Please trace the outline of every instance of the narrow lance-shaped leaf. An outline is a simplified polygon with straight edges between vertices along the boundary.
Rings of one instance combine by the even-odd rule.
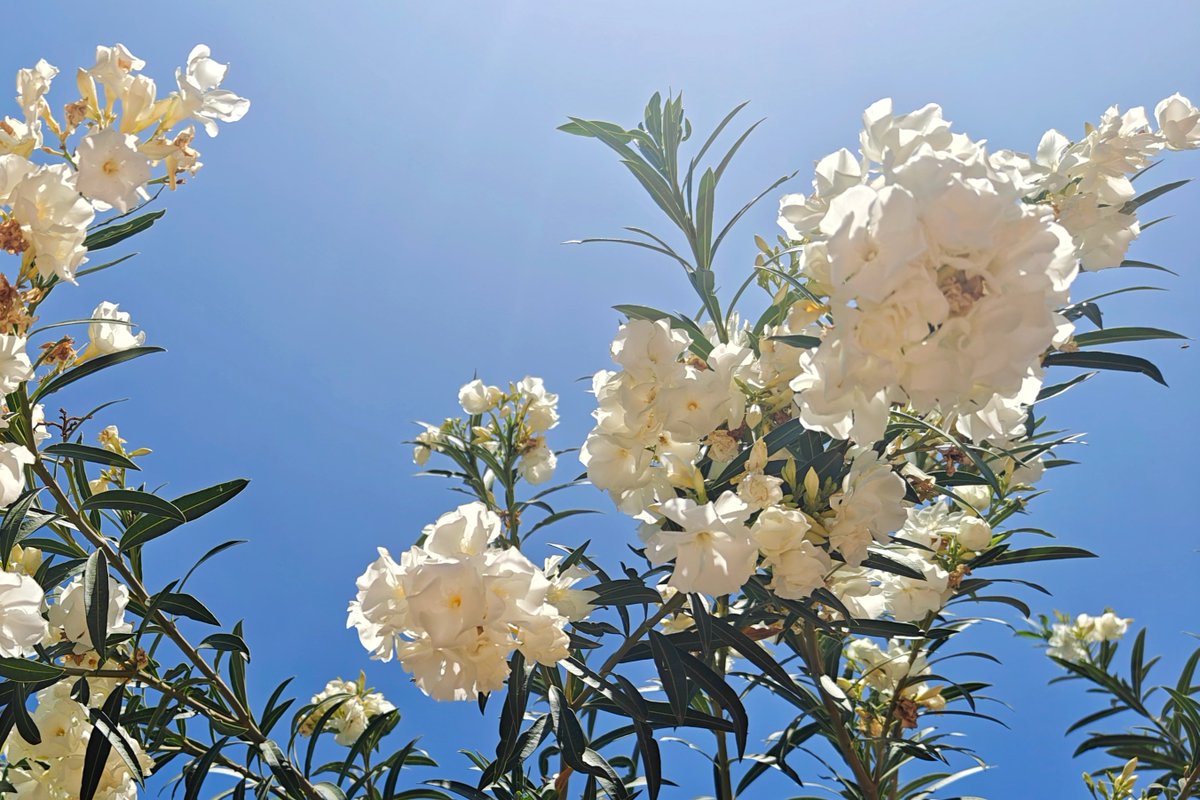
[[[174,499],[171,504],[181,511],[188,522],[193,521],[226,503],[238,494],[249,484],[246,479],[237,479],[184,495]],[[126,551],[168,533],[182,523],[170,518],[156,518],[149,516],[143,516],[130,525],[121,540],[121,549]]]
[[[109,580],[107,556],[103,550],[98,549],[89,556],[85,568],[83,585],[86,623],[89,638],[93,648],[97,653],[100,662],[103,663],[106,657],[106,642],[108,630],[109,598]]]
[[[151,516],[172,520],[178,523],[187,521],[184,512],[168,500],[147,492],[129,489],[113,489],[92,495],[80,505],[81,510],[106,509],[132,511]]]
[[[133,470],[140,470],[139,466],[127,456],[103,448],[71,442],[66,442],[48,446],[42,450],[44,454],[118,467]]]
[[[31,402],[35,403],[73,383],[109,367],[153,353],[165,352],[164,348],[152,346],[141,346],[93,358],[42,383],[31,397]]]

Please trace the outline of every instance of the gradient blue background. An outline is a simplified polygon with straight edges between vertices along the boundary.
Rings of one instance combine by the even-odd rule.
[[[237,503],[151,548],[149,573],[163,584],[194,556],[227,537],[252,540],[205,570],[193,587],[228,624],[243,615],[254,652],[251,688],[261,698],[276,678],[294,674],[301,695],[362,669],[405,712],[401,728],[459,773],[458,747],[490,747],[493,729],[470,704],[437,706],[414,691],[397,665],[370,663],[345,624],[345,605],[377,544],[404,550],[424,525],[457,501],[433,480],[411,477],[410,422],[454,413],[456,388],[476,371],[489,382],[540,374],[563,396],[555,446],[575,446],[589,427],[590,399],[576,379],[605,365],[618,302],[691,308],[687,287],[669,263],[627,248],[562,246],[564,239],[616,233],[625,224],[664,228],[654,207],[600,145],[554,132],[568,114],[633,123],[653,90],[683,89],[690,116],[703,131],[740,100],[753,100],[746,120],[767,116],[722,185],[724,216],[781,174],[802,169],[791,191],[805,191],[812,161],[841,146],[854,147],[862,108],[888,94],[902,111],[936,100],[959,129],[999,146],[1031,151],[1049,126],[1075,137],[1110,104],[1150,106],[1176,90],[1200,100],[1194,45],[1200,10],[1196,3],[1055,3],[803,4],[794,2],[332,3],[260,2],[19,4],[5,10],[4,73],[45,57],[66,72],[90,63],[94,44],[125,42],[164,87],[196,41],[233,65],[226,85],[254,101],[247,119],[198,144],[207,165],[192,185],[167,198],[169,216],[136,242],[140,258],[65,290],[44,316],[85,315],[101,298],[120,302],[170,354],[130,365],[63,399],[87,407],[114,396],[132,398],[106,414],[133,446],[153,447],[144,476],[181,492],[240,475],[254,481]],[[1089,445],[1067,454],[1085,463],[1053,475],[1031,521],[1103,557],[1025,571],[1055,589],[1037,608],[1098,612],[1108,603],[1152,628],[1151,646],[1174,669],[1195,642],[1198,563],[1194,520],[1197,368],[1192,350],[1161,344],[1144,348],[1167,373],[1170,391],[1137,376],[1110,375],[1048,406],[1059,425],[1086,432]],[[1076,689],[1045,686],[1057,670],[1026,643],[993,625],[974,642],[1004,659],[1004,667],[983,670],[1013,710],[996,709],[1010,727],[973,727],[969,741],[996,767],[955,790],[998,798],[1084,796],[1065,727],[1092,707]],[[1200,190],[1192,185],[1152,204],[1147,215],[1178,214],[1136,244],[1132,256],[1177,268],[1180,278],[1133,271],[1081,278],[1079,296],[1125,283],[1158,283],[1172,292],[1110,300],[1109,320],[1200,332],[1194,311],[1200,292],[1192,233],[1200,223]],[[774,199],[766,200],[727,243],[717,268],[727,286],[740,280],[756,232],[774,236]],[[632,536],[628,521],[612,512],[553,529],[556,541],[594,540],[615,555]],[[1154,172],[1158,183],[1200,172],[1196,154],[1175,154]],[[697,757],[669,744],[680,774],[704,768]],[[787,783],[763,783],[754,797],[785,796]],[[609,512],[606,499],[584,499]]]

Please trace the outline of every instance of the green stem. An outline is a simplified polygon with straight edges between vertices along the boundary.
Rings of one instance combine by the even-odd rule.
[[[731,765],[728,750],[727,734],[724,730],[713,732],[716,738],[717,752],[714,774],[714,786],[717,796],[717,800],[735,800],[732,782]],[[712,665],[719,675],[724,675],[728,650],[724,648],[718,648],[713,652]],[[728,614],[728,597],[724,596],[717,599],[716,616],[724,618]]]
[[[821,679],[824,675],[817,640],[817,632],[811,622],[806,622],[803,635],[804,650],[801,654],[820,697],[835,738],[835,743],[843,759],[850,767],[865,800],[880,800],[878,788],[855,746],[840,710],[834,700],[824,688]]]

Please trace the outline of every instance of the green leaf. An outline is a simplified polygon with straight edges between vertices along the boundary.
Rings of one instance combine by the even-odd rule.
[[[24,530],[24,523],[32,504],[42,489],[34,488],[29,490],[8,508],[5,514],[3,522],[0,526],[0,566],[7,568],[14,545],[18,544],[22,537],[29,534]]]
[[[1093,351],[1071,353],[1059,352],[1050,353],[1043,358],[1043,366],[1068,366],[1089,369],[1121,371],[1140,373],[1167,387],[1165,379],[1157,366],[1145,359],[1125,354]]]
[[[809,349],[819,347],[822,341],[819,337],[803,335],[780,335],[768,337],[770,341],[776,341],[795,348],[804,349]]]
[[[677,655],[688,673],[704,690],[730,717],[735,726],[735,736],[739,759],[744,755],[747,741],[749,720],[748,715],[738,695],[714,669],[687,651],[678,651]]]
[[[1079,384],[1091,379],[1099,373],[1095,371],[1091,371],[1079,375],[1069,380],[1062,383],[1043,387],[1039,392],[1035,402],[1041,402],[1050,399],[1059,395]]]
[[[242,491],[250,481],[243,479],[236,479],[181,496],[172,501],[172,505],[182,512],[187,522],[193,521],[226,503]],[[121,550],[126,551],[166,534],[181,524],[172,519],[143,516],[130,525],[121,539]]]
[[[1188,337],[1174,332],[1161,329],[1146,327],[1116,327],[1082,333],[1074,336],[1074,343],[1080,347],[1137,341],[1164,339],[1187,339]]]
[[[424,782],[428,785],[446,789],[468,800],[493,800],[493,798],[476,788],[461,782],[448,779],[434,779]],[[410,798],[432,798],[436,796],[446,797],[440,793],[432,794],[415,794],[405,793]]]
[[[684,722],[689,704],[689,695],[687,674],[680,656],[666,636],[655,630],[650,630],[648,635],[651,653],[654,661],[670,706],[681,726]]]
[[[164,348],[152,346],[141,346],[93,358],[42,383],[31,397],[31,403],[35,403],[73,383],[109,367],[152,353],[165,352]]]
[[[193,762],[185,773],[185,784],[186,788],[184,800],[198,800],[203,782],[206,778],[211,767],[220,754],[230,737],[226,736],[213,744],[200,758]]]
[[[601,583],[587,588],[598,596],[591,603],[597,606],[614,606],[638,604],[652,604],[656,605],[662,603],[662,597],[658,592],[636,579],[617,579]]]
[[[80,510],[103,509],[128,510],[160,518],[173,520],[181,524],[188,521],[183,511],[172,503],[151,493],[128,489],[112,489],[91,496],[81,504]]]
[[[78,443],[66,442],[47,446],[42,452],[49,455],[134,470],[140,470],[139,466],[127,456],[102,448]]]
[[[1005,565],[1077,558],[1096,558],[1095,554],[1081,548],[1062,546],[1043,546],[1014,551],[1007,551],[989,560],[989,565]]]
[[[618,775],[603,757],[588,747],[588,740],[578,719],[558,687],[551,685],[548,690],[548,698],[553,725],[560,748],[563,762],[576,771],[595,777],[613,797],[622,800],[629,797],[628,793]]]
[[[1168,183],[1150,190],[1135,197],[1124,204],[1121,209],[1121,213],[1132,214],[1141,206],[1165,194],[1183,186],[1190,182],[1190,178]]]
[[[165,209],[145,214],[121,224],[104,227],[93,232],[85,239],[84,246],[90,251],[99,250],[113,246],[128,238],[149,228],[166,213]]]
[[[1133,268],[1152,269],[1150,270],[1165,272],[1172,275],[1178,276],[1180,274],[1166,267],[1145,261],[1127,259],[1121,262],[1119,266],[1122,268]]]
[[[244,655],[246,661],[250,661],[250,650],[244,639],[240,636],[232,633],[215,633],[204,638],[198,646],[200,649],[209,648],[220,651],[236,652]]]
[[[705,171],[700,180],[697,204],[696,231],[697,267],[701,269],[710,269],[712,261],[712,253],[711,249],[713,232],[714,194],[716,180],[713,171],[710,169]]]
[[[191,595],[185,593],[167,592],[161,592],[153,598],[157,604],[157,608],[163,613],[182,616],[212,625],[220,625],[218,619],[197,599]]]
[[[56,680],[65,674],[65,670],[59,666],[20,658],[4,657],[0,659],[0,676],[12,681],[31,683]]]
[[[99,272],[117,265],[138,255],[140,253],[134,252],[111,261],[91,267],[79,270],[75,273],[75,277],[78,278],[91,274]]]
[[[93,800],[105,771],[109,756],[113,748],[113,743],[109,735],[93,733],[89,738],[84,759],[80,795],[80,800]],[[117,726],[120,720],[121,706],[124,693],[123,688],[118,687],[109,695],[96,719],[102,719],[105,729],[110,729],[112,734],[118,734]],[[139,767],[132,775],[141,775]]]
[[[103,550],[98,549],[89,556],[86,563],[83,583],[86,626],[91,645],[98,655],[101,664],[106,659],[106,643],[108,631],[109,597],[109,580],[107,556]]]

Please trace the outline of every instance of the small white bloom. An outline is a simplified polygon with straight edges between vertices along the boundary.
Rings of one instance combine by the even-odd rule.
[[[557,462],[556,454],[548,447],[543,437],[535,437],[534,442],[530,448],[524,451],[518,464],[518,471],[522,478],[534,486],[548,481],[553,475]]]
[[[777,504],[783,501],[782,479],[759,472],[748,472],[738,483],[737,495],[750,507],[755,510],[760,510]]]
[[[23,382],[33,377],[33,371],[31,362],[26,352],[26,339],[21,336],[6,334],[0,334],[0,394],[7,394],[13,391]]]
[[[149,159],[138,151],[138,137],[110,127],[90,133],[81,140],[78,147],[78,169],[77,188],[85,196],[124,213],[146,196],[142,188],[151,177]]]
[[[33,578],[23,574],[0,570],[0,657],[19,658],[31,655],[35,652],[35,646],[42,644],[48,634],[48,626],[41,613],[44,600],[43,590]]]
[[[1081,615],[1077,620],[1077,627],[1086,631],[1085,638],[1089,641],[1098,642],[1113,641],[1121,639],[1127,631],[1132,619],[1118,617],[1110,610],[1097,617],[1088,617],[1088,615]]]
[[[502,533],[502,525],[499,517],[484,504],[477,501],[459,506],[454,511],[441,515],[437,521],[426,527],[424,549],[432,555],[447,559],[455,559],[479,555]]]
[[[48,614],[50,628],[56,638],[75,643],[74,651],[79,654],[95,650],[88,628],[85,605],[85,594],[82,576],[78,576],[61,590],[56,603],[50,606]],[[128,588],[109,576],[109,607],[107,611],[107,635],[133,632],[132,624],[125,620],[125,613],[129,598]]]
[[[228,66],[212,60],[210,48],[205,45],[198,45],[190,52],[186,69],[177,69],[176,74],[179,92],[175,99],[176,105],[168,119],[168,128],[185,119],[193,118],[202,125],[210,137],[218,135],[217,121],[236,122],[246,114],[250,106],[250,101],[229,91],[218,88],[225,78]]]
[[[527,376],[517,384],[517,390],[522,396],[527,404],[525,419],[527,424],[532,432],[537,433],[544,432],[553,428],[557,425],[559,420],[557,409],[558,395],[546,391],[543,380],[537,377]]]
[[[638,533],[646,544],[646,556],[653,565],[675,561],[669,583],[680,591],[699,592],[715,596],[736,592],[754,572],[758,551],[745,524],[751,509],[733,493],[724,493],[716,501],[700,505],[686,498],[676,498],[661,503],[661,514],[684,529],[680,531],[669,531],[652,524],[644,524]]]
[[[92,317],[94,321],[88,325],[89,344],[83,355],[87,358],[119,352],[144,345],[145,331],[133,334],[133,326],[130,322],[131,316],[128,312],[121,312],[118,305],[104,300],[93,310]]]
[[[482,414],[496,407],[504,393],[498,387],[485,385],[481,380],[475,379],[461,387],[458,396],[460,405],[467,414],[476,415]]]
[[[992,536],[992,529],[986,521],[978,517],[965,515],[959,524],[957,535],[958,542],[965,548],[972,551],[979,552],[987,549],[991,542]]]
[[[1176,93],[1160,102],[1155,109],[1155,116],[1160,128],[1160,133],[1169,149],[1178,150],[1200,148],[1200,109],[1194,106],[1188,98]]]
[[[13,443],[2,443],[0,447],[0,507],[8,506],[17,500],[23,492],[25,486],[24,467],[34,463],[35,457],[25,446]]]

